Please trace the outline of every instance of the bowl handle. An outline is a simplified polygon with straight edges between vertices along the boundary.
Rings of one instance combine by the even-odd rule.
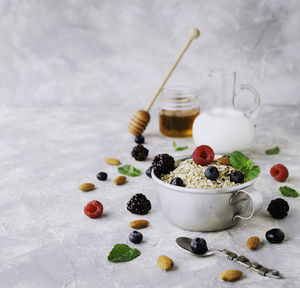
[[[259,211],[262,206],[263,200],[262,194],[251,186],[237,191],[234,195],[230,200],[231,205],[240,193],[243,193],[248,195],[251,201],[252,205],[252,210],[250,214],[251,215],[245,216],[239,214],[237,214],[233,217],[233,221],[234,221],[239,218],[239,219],[243,219],[246,220],[252,218],[255,213]]]

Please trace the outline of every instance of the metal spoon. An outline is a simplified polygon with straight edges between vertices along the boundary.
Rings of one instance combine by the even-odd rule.
[[[263,276],[266,276],[277,279],[283,278],[283,277],[278,270],[271,269],[267,268],[256,262],[251,262],[249,259],[242,255],[239,255],[233,252],[226,249],[218,250],[220,249],[214,249],[216,250],[209,249],[206,253],[202,254],[197,254],[193,253],[193,252],[190,245],[192,239],[187,237],[179,237],[176,239],[176,243],[182,248],[195,256],[204,257],[210,256],[218,252],[222,253],[222,254],[227,256],[227,259],[238,263],[254,271]]]

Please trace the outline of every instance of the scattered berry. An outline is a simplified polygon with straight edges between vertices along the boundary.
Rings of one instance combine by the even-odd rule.
[[[275,179],[276,180],[280,182],[283,182],[287,179],[289,175],[288,169],[282,164],[276,164],[270,169],[270,173]]]
[[[236,183],[243,183],[244,179],[244,174],[242,172],[238,171],[233,171],[232,173],[231,171],[230,177],[230,181]]]
[[[131,152],[132,157],[136,160],[139,161],[143,161],[147,158],[149,150],[142,145],[140,144],[136,146],[135,146]]]
[[[103,172],[99,172],[97,175],[97,179],[101,181],[103,181],[107,180],[107,175],[108,177],[107,173]]]
[[[151,203],[146,197],[146,196],[140,193],[138,194],[133,195],[127,204],[127,210],[134,214],[144,215],[148,213],[151,209]]]
[[[192,248],[193,253],[198,254],[204,254],[208,251],[207,244],[205,240],[205,239],[196,237],[198,238],[196,238],[192,239],[190,244],[191,250]]]
[[[86,215],[87,216],[91,218],[96,218],[100,217],[103,212],[103,206],[99,201],[95,200],[94,200],[90,202],[84,207],[84,212]]]
[[[134,140],[137,144],[143,144],[145,139],[143,135],[141,134],[140,134],[136,136]]]
[[[201,145],[196,148],[193,153],[193,161],[198,165],[200,165],[205,166],[210,164],[214,159],[215,154],[211,147],[210,147],[206,145]]]
[[[167,154],[159,154],[155,156],[152,162],[152,168],[153,168],[156,175],[167,174],[175,169],[175,162],[173,157]]]
[[[284,240],[285,236],[284,232],[281,229],[275,228],[266,232],[265,236],[268,242],[272,243],[273,244],[278,244],[282,242]]]
[[[151,174],[152,170],[152,166],[150,166],[146,171],[146,175],[151,178],[152,178]]]
[[[177,186],[185,187],[183,186],[185,186],[182,179],[179,177],[175,177],[175,178],[171,180],[170,184]]]
[[[219,173],[218,169],[214,166],[209,166],[205,171],[205,175],[207,179],[214,181],[219,177]]]
[[[277,198],[277,199],[271,201],[268,206],[267,210],[271,215],[273,218],[278,219],[282,219],[288,215],[289,207],[288,202],[281,198]]]
[[[137,231],[132,231],[134,232],[131,232],[129,236],[129,240],[133,243],[138,244],[142,241],[143,237],[142,233],[141,233]]]

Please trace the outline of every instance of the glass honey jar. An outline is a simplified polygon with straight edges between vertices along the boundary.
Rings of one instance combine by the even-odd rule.
[[[160,96],[159,107],[160,108],[159,115],[159,122],[160,130],[162,134],[170,137],[192,137],[192,129],[194,120],[199,114],[199,108],[198,91],[192,87],[182,86],[169,86],[171,87],[164,88]]]

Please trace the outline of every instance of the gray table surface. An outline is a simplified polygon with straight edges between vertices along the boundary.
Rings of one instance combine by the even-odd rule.
[[[4,111],[1,116],[0,127],[1,138],[0,145],[1,192],[0,201],[0,287],[199,287],[300,287],[300,265],[299,198],[284,198],[289,202],[290,210],[288,217],[277,221],[269,216],[266,209],[270,200],[281,196],[278,189],[282,184],[273,180],[269,173],[270,167],[277,163],[284,163],[291,172],[286,184],[300,190],[300,126],[299,107],[269,107],[262,107],[257,120],[256,140],[248,153],[261,168],[261,174],[254,186],[264,194],[264,204],[260,213],[248,221],[243,221],[230,230],[211,233],[201,233],[185,231],[173,226],[162,214],[157,200],[155,188],[151,179],[144,175],[129,179],[125,186],[114,186],[113,179],[118,175],[117,168],[104,164],[104,158],[115,157],[124,163],[133,164],[144,172],[155,155],[163,152],[173,154],[172,139],[159,135],[157,120],[154,116],[145,134],[146,140],[145,146],[150,150],[148,161],[138,163],[129,154],[134,145],[133,138],[127,131],[127,123],[132,111],[124,111],[120,108],[20,108]],[[128,238],[131,229],[127,224],[138,217],[126,211],[126,202],[135,193],[143,193],[151,200],[153,209],[144,218],[150,221],[151,225],[143,231],[145,241],[138,246],[141,256],[131,262],[115,264],[107,261],[107,255],[115,243],[129,243]],[[220,256],[213,256],[202,259],[187,254],[177,247],[174,240],[177,236],[203,237],[214,246],[228,248],[270,267],[280,270],[285,278],[281,280],[269,279],[256,274]],[[263,239],[266,231],[277,226],[286,232],[286,240],[281,245],[271,245],[264,240],[264,246],[257,251],[249,251],[245,244],[248,237],[256,235]],[[105,212],[101,218],[93,220],[84,215],[83,208],[87,202],[94,199],[103,202]],[[238,282],[230,284],[222,282],[217,276],[225,269],[241,269],[245,275]],[[175,262],[174,270],[168,272],[162,271],[155,262],[161,253],[170,256]],[[82,182],[92,182],[98,187],[95,191],[84,193],[77,189]],[[191,139],[177,139],[177,145],[186,144],[190,147],[185,153],[191,153],[195,147]],[[276,145],[282,149],[279,155],[266,156],[263,151]],[[109,176],[106,182],[99,182],[95,177],[98,171],[107,171]]]

